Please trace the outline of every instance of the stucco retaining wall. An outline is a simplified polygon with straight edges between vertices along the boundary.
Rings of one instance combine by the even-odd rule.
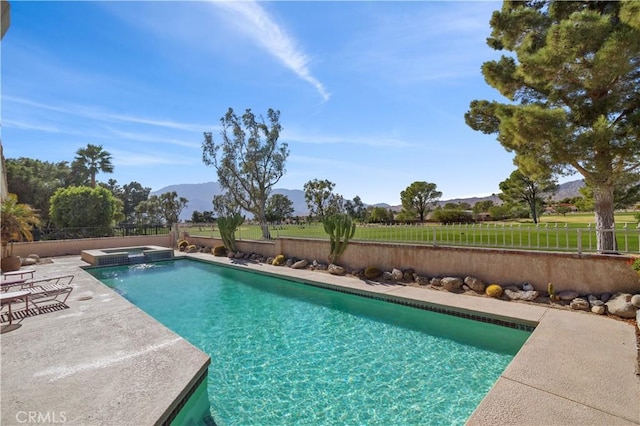
[[[476,248],[364,242],[350,242],[339,263],[351,269],[363,269],[371,265],[389,271],[394,268],[404,269],[413,268],[416,273],[430,277],[457,276],[475,276],[487,283],[496,283],[505,285],[529,282],[538,290],[546,291],[548,283],[553,283],[555,291],[574,290],[582,294],[610,292],[621,292],[640,293],[640,279],[627,263],[627,256],[568,253]],[[291,238],[280,238],[272,242],[238,241],[239,250],[248,253],[258,253],[264,256],[273,256],[280,254],[290,257],[327,262],[329,247],[328,241]],[[222,244],[220,239],[188,237],[190,243],[211,247]]]
[[[394,268],[404,269],[413,268],[416,273],[430,277],[457,276],[475,276],[487,283],[496,283],[504,285],[530,282],[537,290],[546,290],[548,282],[552,282],[556,291],[573,290],[583,294],[610,292],[640,293],[640,279],[627,263],[628,256],[566,253],[460,247],[450,247],[367,242],[351,242],[338,263],[352,269],[363,269],[371,265],[389,271]],[[20,243],[14,244],[14,254],[23,257],[33,253],[46,257],[80,254],[82,250],[153,245],[168,247],[175,246],[175,239],[170,235],[143,236]],[[256,253],[266,256],[284,255],[290,257],[327,262],[329,241],[292,238],[280,238],[273,241],[238,241],[239,250],[246,253]],[[187,236],[188,242],[201,246],[212,247],[223,244],[221,239]]]

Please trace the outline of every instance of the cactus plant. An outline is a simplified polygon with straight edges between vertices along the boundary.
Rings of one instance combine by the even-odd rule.
[[[244,222],[244,217],[237,213],[231,216],[221,217],[218,218],[217,222],[220,233],[224,246],[229,250],[235,252],[237,251],[235,236],[235,232],[238,227]]]
[[[189,246],[189,242],[187,240],[181,239],[183,240],[178,241],[177,245],[180,252],[181,251],[185,251],[188,246]]]
[[[218,256],[219,257],[224,256],[227,254],[227,250],[225,246],[223,245],[218,245],[213,248],[212,253],[214,256]]]
[[[502,296],[503,290],[501,286],[497,284],[491,284],[486,288],[485,292],[487,295],[491,297],[498,298]]]
[[[284,255],[277,255],[272,262],[272,265],[277,266],[281,266],[285,263],[286,259]]]
[[[365,278],[370,279],[375,279],[382,275],[382,271],[378,268],[374,266],[369,266],[371,267],[367,267],[364,271],[364,274]]]
[[[552,283],[548,283],[548,291],[550,300],[555,300],[555,294],[554,287]]]
[[[342,214],[336,214],[324,218],[323,221],[324,230],[330,236],[330,248],[329,261],[334,264],[340,256],[344,253],[349,241],[355,233],[356,226],[348,215]]]

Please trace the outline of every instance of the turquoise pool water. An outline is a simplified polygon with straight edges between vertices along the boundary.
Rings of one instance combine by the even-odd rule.
[[[529,332],[422,310],[309,286],[289,281],[193,261],[182,260],[149,264],[92,269],[88,271],[162,323],[211,356],[208,385],[211,413],[217,425],[348,424],[403,424],[438,425],[463,424],[529,336]]]

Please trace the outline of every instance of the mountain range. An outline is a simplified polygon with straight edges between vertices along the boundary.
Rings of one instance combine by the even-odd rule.
[[[171,192],[175,191],[179,197],[183,197],[188,200],[188,204],[180,215],[180,219],[189,221],[194,211],[210,211],[213,209],[212,200],[214,196],[222,194],[222,190],[220,186],[217,182],[205,182],[207,183],[169,185],[151,193],[151,195],[159,195],[166,192]],[[306,204],[303,190],[295,189],[291,189],[277,188],[272,191],[272,194],[281,194],[286,196],[292,201],[294,208],[294,215],[299,216],[308,216],[309,210]],[[574,197],[580,195],[579,190],[584,184],[583,179],[567,182],[559,185],[558,189],[552,197],[553,200],[558,200]],[[445,200],[441,200],[437,203],[442,206],[448,203],[459,203],[464,202],[473,206],[476,203],[481,201],[490,200],[497,204],[502,203],[496,193],[490,196],[480,197],[457,198]],[[368,204],[375,207],[382,207],[391,209],[395,211],[400,211],[402,206],[393,206],[386,203]]]

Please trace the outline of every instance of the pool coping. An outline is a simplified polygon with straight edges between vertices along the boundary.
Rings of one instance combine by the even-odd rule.
[[[75,274],[74,291],[67,302],[69,308],[23,319],[20,328],[0,335],[0,375],[2,379],[0,421],[2,425],[23,424],[17,417],[20,413],[34,412],[54,417],[64,411],[66,424],[155,424],[187,391],[188,387],[209,363],[209,357],[166,328],[87,273],[79,256],[53,258],[53,264],[36,265],[36,275]],[[560,425],[576,424],[640,425],[640,377],[635,374],[637,359],[635,329],[631,324],[592,314],[479,297],[466,296],[402,285],[377,283],[306,270],[298,270],[247,261],[214,257],[209,254],[190,254],[186,257],[221,265],[360,294],[391,299],[399,303],[421,303],[495,319],[537,325],[531,336],[467,421],[469,425],[503,424]],[[85,398],[90,391],[94,398]]]

